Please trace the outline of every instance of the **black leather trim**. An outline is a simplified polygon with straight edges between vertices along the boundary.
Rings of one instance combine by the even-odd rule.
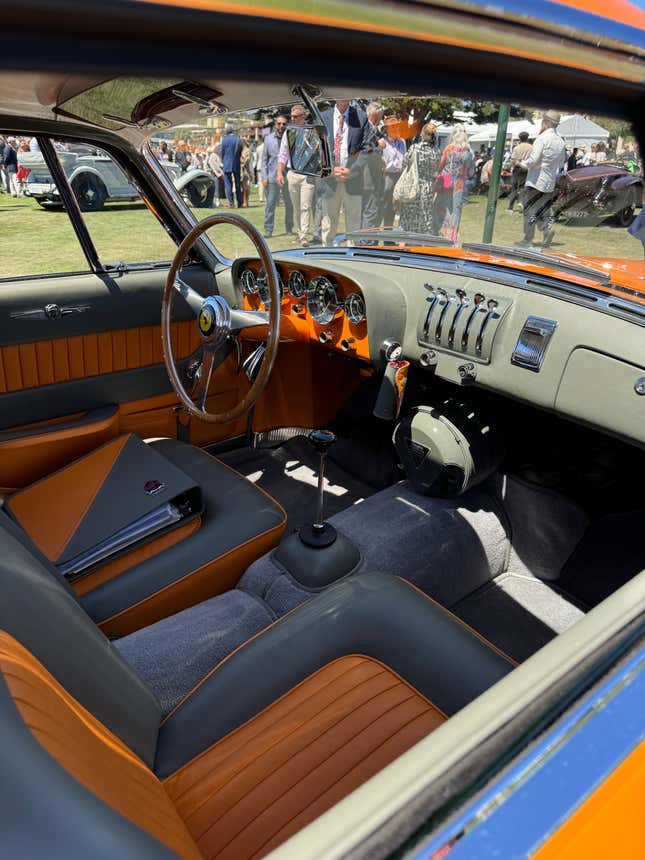
[[[363,654],[379,660],[392,668],[450,717],[514,668],[512,664],[446,611],[401,580],[385,574],[375,573],[352,577],[329,588],[256,637],[221,664],[172,714],[160,728],[155,770],[162,779],[259,712],[316,670],[344,655]]]
[[[0,792],[2,796],[0,811],[1,855],[7,858],[38,860],[88,860],[115,860],[177,860],[177,856],[164,845],[122,816],[84,787],[50,756],[29,731],[15,705],[4,679],[0,672],[0,721],[2,736],[2,762],[0,768]]]
[[[4,442],[14,439],[20,439],[54,433],[72,428],[88,427],[90,425],[107,420],[115,415],[118,409],[116,404],[109,405],[90,410],[86,414],[81,417],[67,421],[61,421],[54,424],[18,430],[8,430],[0,432],[0,445]]]
[[[133,605],[243,543],[281,524],[285,518],[282,509],[252,483],[203,451],[175,440],[166,439],[151,443],[155,449],[188,475],[201,487],[204,510],[200,529],[185,540],[103,584],[82,597],[80,602],[93,619],[98,623]]]
[[[307,588],[318,589],[329,585],[355,570],[361,559],[360,550],[343,534],[338,531],[336,540],[328,547],[314,548],[303,543],[300,539],[298,533],[294,533],[283,540],[273,553],[273,560],[285,570],[296,581]]]
[[[40,563],[35,553],[16,536],[17,527],[0,510],[0,628],[9,633],[28,649],[76,699],[150,765],[153,760],[161,711],[159,702],[84,612],[69,588],[51,568]]]
[[[160,364],[142,368],[99,375],[0,395],[0,428],[11,430],[12,426],[27,424],[66,414],[103,407],[107,404],[122,403],[168,393],[171,389],[165,366]]]

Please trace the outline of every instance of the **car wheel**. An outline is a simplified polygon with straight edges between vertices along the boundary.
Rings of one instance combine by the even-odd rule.
[[[185,189],[189,201],[192,206],[200,208],[211,208],[214,199],[215,187],[214,183],[206,184],[202,182],[191,182]]]
[[[633,204],[630,205],[617,212],[615,216],[615,220],[618,225],[625,228],[629,226],[634,219],[635,213],[635,208]]]
[[[100,210],[103,206],[107,197],[107,191],[101,180],[91,174],[85,173],[76,177],[72,182],[72,189],[78,202],[81,211],[95,211]]]

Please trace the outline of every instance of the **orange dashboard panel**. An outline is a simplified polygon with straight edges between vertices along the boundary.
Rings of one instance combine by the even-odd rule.
[[[349,356],[366,361],[370,360],[368,333],[368,324],[365,312],[365,302],[361,289],[350,279],[340,275],[331,276],[322,270],[310,266],[277,264],[277,268],[282,281],[281,318],[281,340],[318,342],[330,350],[343,352]],[[264,309],[268,292],[260,261],[249,261],[241,271],[245,308],[254,310]]]

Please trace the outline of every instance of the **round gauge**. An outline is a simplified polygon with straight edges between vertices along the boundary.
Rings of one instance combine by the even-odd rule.
[[[265,270],[261,268],[258,274],[257,280],[258,292],[260,299],[265,306],[268,307],[271,301],[269,291],[268,281]],[[283,283],[278,271],[278,290],[280,298],[282,300],[284,290]]]
[[[345,313],[350,323],[357,325],[365,320],[365,303],[362,295],[357,292],[353,292],[346,298],[345,305]]]
[[[322,325],[326,325],[332,321],[339,307],[338,300],[335,287],[327,277],[320,276],[311,280],[307,288],[307,306],[310,313],[315,322]]]
[[[244,269],[241,274],[241,281],[243,293],[247,295],[255,295],[258,291],[256,275],[252,269]]]
[[[300,298],[304,295],[306,288],[306,280],[304,274],[298,270],[294,270],[289,274],[288,283],[289,291],[293,297]]]

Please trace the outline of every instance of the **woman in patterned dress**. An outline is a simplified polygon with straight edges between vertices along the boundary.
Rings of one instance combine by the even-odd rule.
[[[421,129],[421,141],[411,146],[405,156],[403,168],[407,167],[412,158],[416,156],[419,180],[419,193],[414,201],[407,203],[400,203],[400,227],[404,230],[414,232],[434,234],[436,225],[433,221],[433,201],[435,193],[435,184],[440,157],[440,153],[436,143],[436,126],[432,123],[428,123]]]
[[[439,164],[435,202],[435,212],[438,218],[439,234],[456,243],[458,239],[461,213],[465,195],[467,180],[473,176],[475,171],[474,159],[464,127],[458,124],[453,130],[450,141],[444,150]]]

